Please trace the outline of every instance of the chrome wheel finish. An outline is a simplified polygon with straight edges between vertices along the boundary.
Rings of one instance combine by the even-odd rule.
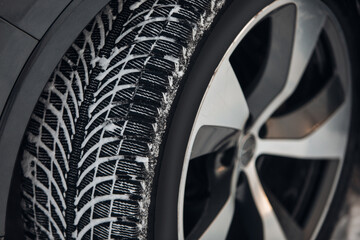
[[[346,46],[339,26],[335,18],[327,7],[319,1],[305,0],[279,0],[266,7],[245,26],[228,49],[210,81],[197,115],[188,144],[179,191],[178,212],[178,225],[179,239],[226,239],[238,213],[236,205],[245,193],[238,179],[245,178],[257,213],[260,219],[261,234],[264,239],[311,239],[315,238],[323,222],[336,189],[345,156],[350,125],[351,105],[351,87]],[[306,164],[314,162],[309,171],[321,171],[321,178],[313,178],[319,188],[315,193],[311,183],[307,184],[315,197],[310,200],[307,193],[301,193],[299,198],[304,199],[309,213],[306,220],[296,220],[294,216],[306,211],[300,205],[290,214],[264,183],[260,173],[265,171],[260,167],[268,156]],[[233,59],[239,45],[255,27],[265,23],[268,19],[269,44],[264,63],[253,86],[243,82]],[[333,60],[330,64],[333,70],[323,83],[306,76],[310,65],[317,59],[328,61],[329,55],[321,57],[328,49]],[[185,199],[195,199],[196,207],[190,209],[197,220],[184,228],[186,205]],[[318,86],[317,90],[304,93],[303,88],[305,78],[311,79],[310,84]],[[191,174],[197,175],[194,180],[189,178]],[[206,177],[201,179],[201,170]]]

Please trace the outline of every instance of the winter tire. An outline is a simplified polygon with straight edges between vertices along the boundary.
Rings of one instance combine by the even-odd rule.
[[[327,238],[334,223],[352,164],[353,129],[351,123],[355,121],[351,58],[348,51],[353,46],[346,41],[346,25],[331,1],[305,0],[249,0],[241,1],[209,0],[113,0],[89,23],[64,55],[47,83],[29,120],[20,157],[23,175],[22,190],[22,203],[25,234],[28,239],[301,239]]]

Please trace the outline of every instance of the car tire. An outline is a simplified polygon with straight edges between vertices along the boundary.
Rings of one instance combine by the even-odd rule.
[[[22,191],[23,195],[22,204],[26,237],[32,239],[174,239],[178,238],[199,239],[239,238],[236,222],[231,216],[228,225],[224,230],[207,233],[209,225],[213,222],[227,198],[216,199],[214,208],[210,199],[202,202],[201,216],[195,215],[194,222],[184,235],[184,200],[188,181],[202,182],[188,178],[189,164],[186,159],[195,151],[189,139],[196,138],[194,128],[212,82],[220,71],[223,60],[239,33],[245,35],[242,29],[253,29],[248,24],[265,22],[256,19],[261,10],[278,3],[268,0],[251,1],[197,0],[113,0],[87,26],[64,55],[45,87],[32,114],[25,134],[21,158],[23,176]],[[227,177],[215,178],[235,186],[241,177],[232,175],[237,167],[249,164],[241,160],[236,160],[246,144],[251,144],[252,136],[246,134],[264,108],[250,112],[252,118],[241,120],[241,132],[234,133],[228,125],[225,132],[215,132],[217,136],[224,134],[225,140],[205,154],[211,163],[205,163],[205,169],[223,162],[222,157],[233,159],[224,167],[228,173]],[[339,78],[346,94],[353,95],[345,89],[350,83],[348,54],[342,33],[336,34],[340,25],[336,22],[326,34],[330,38],[334,35],[340,47],[331,50],[337,64],[339,59],[345,59]],[[351,143],[344,145],[341,168],[335,167],[330,174],[336,181],[330,189],[343,189],[353,161],[349,155]],[[301,237],[312,238],[337,217],[333,206],[330,211],[322,209],[316,218],[316,222]],[[271,239],[261,214],[252,213],[251,223],[266,230],[258,230],[255,237],[249,233],[245,236],[251,239],[260,238]],[[226,84],[220,83],[213,93],[222,97],[214,101],[222,104],[218,109],[223,117],[229,116],[226,95],[222,95],[221,90]],[[345,129],[340,139],[346,142],[350,134],[351,111],[347,110],[344,115]],[[329,189],[321,203],[327,206],[344,193]],[[207,184],[195,191],[195,198],[218,194]],[[333,111],[324,113],[330,115],[345,101],[348,110],[352,107],[353,100],[341,96]],[[210,176],[197,164],[192,171],[194,175]],[[295,6],[282,14],[296,21]],[[288,0],[284,6],[308,3],[312,1]],[[245,177],[246,187],[241,191],[252,192],[251,179]],[[259,208],[256,198],[246,202],[250,208]],[[305,137],[308,133],[294,131],[295,138]],[[263,91],[265,102],[273,100],[278,92],[268,97]],[[275,14],[282,11],[280,6],[262,17]],[[211,135],[205,134],[205,145],[210,146]],[[235,116],[242,116],[246,109],[235,110]],[[316,1],[320,9],[325,9],[332,14],[323,3]],[[294,228],[282,232],[282,237],[291,238],[288,232]],[[263,59],[267,59],[269,49],[264,49]],[[290,50],[283,58],[290,59],[293,54]],[[324,85],[320,85],[312,97],[316,96]],[[271,195],[271,187],[267,186],[264,192]],[[294,33],[285,44],[292,44]],[[257,142],[268,137],[262,137],[254,137]],[[249,93],[239,98],[248,100]],[[302,99],[302,107],[308,103],[306,99]],[[279,116],[288,114],[291,110],[282,112]],[[271,205],[281,205],[273,202],[269,197]],[[284,61],[284,68],[291,63]],[[191,207],[186,211],[198,211]],[[239,80],[242,88],[246,84]],[[266,180],[266,173],[260,180]],[[231,188],[224,195],[230,195]],[[278,225],[285,228],[282,221]],[[216,189],[228,187],[222,185]],[[209,216],[203,222],[204,215]],[[306,63],[303,67],[306,73]]]

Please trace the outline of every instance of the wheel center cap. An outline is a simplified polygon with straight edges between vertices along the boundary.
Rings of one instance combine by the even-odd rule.
[[[241,162],[244,167],[248,165],[252,158],[255,152],[256,145],[256,141],[254,136],[252,135],[245,135],[240,141],[239,148],[240,146],[239,157]]]

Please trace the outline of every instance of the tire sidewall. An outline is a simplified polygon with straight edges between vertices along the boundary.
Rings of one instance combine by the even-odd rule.
[[[320,229],[316,239],[329,239],[334,230],[336,224],[339,219],[339,215],[340,211],[344,205],[344,202],[353,170],[354,165],[360,156],[358,149],[358,137],[360,132],[359,123],[360,117],[358,108],[359,100],[357,94],[360,87],[359,83],[354,79],[358,79],[360,75],[357,67],[359,64],[359,57],[355,54],[360,50],[356,43],[359,38],[359,34],[356,30],[356,23],[354,26],[353,22],[356,22],[355,15],[352,14],[353,9],[343,1],[329,0],[322,0],[336,17],[342,29],[342,34],[344,35],[350,62],[349,70],[350,70],[352,85],[352,110],[351,115],[349,136],[345,159],[341,172],[337,188],[336,188],[335,193],[324,221]]]
[[[148,235],[150,239],[157,239],[161,240],[174,239],[178,239],[178,199],[181,176],[183,169],[183,163],[188,142],[199,106],[214,72],[229,46],[241,30],[255,15],[272,2],[271,0],[262,0],[254,1],[250,0],[242,1],[235,0],[226,4],[213,23],[212,27],[197,45],[196,50],[191,60],[189,68],[178,91],[177,96],[173,104],[172,111],[168,120],[168,127],[164,136],[158,164],[153,185],[152,202],[150,207]],[[328,239],[336,222],[338,214],[344,198],[354,160],[358,154],[355,154],[357,132],[356,121],[359,115],[353,107],[353,110],[347,155],[341,174],[337,189],[332,202],[317,239]],[[332,11],[335,4],[330,1],[324,1]],[[345,27],[345,36],[349,38],[349,29]],[[336,18],[341,18],[340,14],[335,12]],[[346,22],[340,21],[343,28]],[[350,48],[354,47],[353,44],[348,42]],[[357,75],[353,67],[353,76]],[[357,83],[353,89],[358,89]],[[356,96],[354,95],[354,107]],[[354,55],[351,60],[354,62]]]
[[[196,50],[193,55],[187,72],[179,89],[168,120],[168,127],[164,136],[158,164],[153,185],[153,190],[150,208],[148,235],[150,239],[165,240],[178,238],[178,216],[177,212],[178,204],[178,198],[181,176],[183,169],[183,163],[188,141],[196,115],[202,99],[209,83],[216,68],[230,45],[241,30],[257,13],[273,1],[267,0],[251,1],[253,0],[239,1],[226,2],[227,3],[215,19],[211,28],[197,44]]]

